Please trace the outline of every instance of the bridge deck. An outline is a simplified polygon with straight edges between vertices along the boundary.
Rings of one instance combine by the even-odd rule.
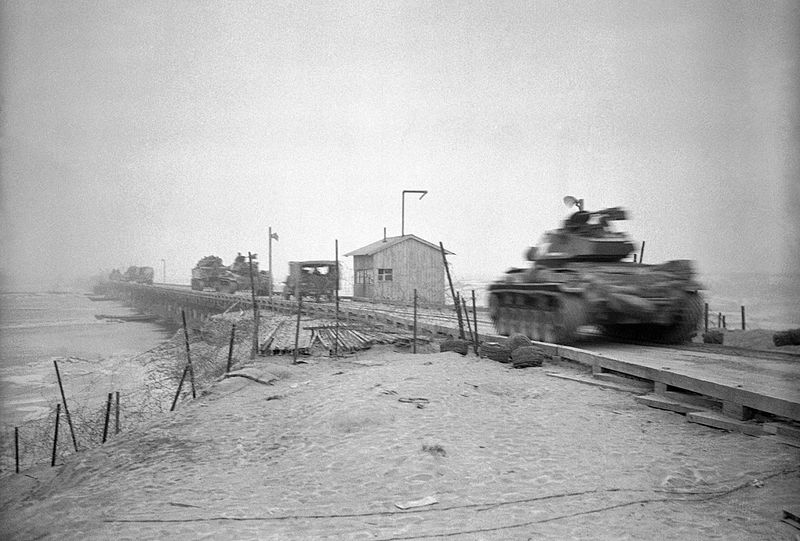
[[[694,392],[716,399],[732,407],[740,406],[800,421],[800,358],[794,355],[757,352],[751,354],[739,355],[674,348],[665,348],[623,344],[592,344],[580,349],[558,346],[558,353],[561,357],[591,365],[597,370],[609,370],[646,379],[661,385]]]

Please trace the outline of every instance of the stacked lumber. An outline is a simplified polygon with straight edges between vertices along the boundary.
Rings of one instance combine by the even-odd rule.
[[[330,351],[351,352],[370,348],[375,344],[389,344],[394,343],[401,337],[396,333],[388,333],[376,328],[369,328],[340,324],[337,329],[336,325],[328,320],[301,320],[299,333],[295,317],[285,317],[279,320],[277,318],[265,324],[266,339],[261,341],[260,352],[276,355],[293,353],[295,346],[295,334],[297,333],[298,352],[302,354],[309,354],[313,348],[318,347]]]

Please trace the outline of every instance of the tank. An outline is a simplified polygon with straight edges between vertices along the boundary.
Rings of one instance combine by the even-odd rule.
[[[144,267],[130,266],[124,274],[120,274],[119,271],[112,272],[110,279],[115,280],[151,285],[153,283],[154,271],[152,267]]]
[[[500,335],[522,333],[534,340],[563,344],[575,343],[580,327],[595,326],[604,334],[616,339],[675,344],[686,342],[696,335],[704,310],[700,284],[696,281],[693,261],[675,260],[653,265],[635,261],[634,244],[626,233],[614,231],[611,222],[627,220],[627,212],[619,206],[594,212],[584,211],[582,200],[567,196],[563,199],[569,208],[575,206],[578,210],[565,219],[560,228],[547,232],[538,246],[528,249],[526,257],[531,264],[525,268],[512,268],[488,287],[490,317]]]
[[[207,287],[213,288],[219,290],[219,285],[218,280],[225,267],[221,258],[213,255],[202,257],[191,271],[191,279],[190,284],[192,290],[202,291]]]
[[[211,288],[218,292],[233,293],[239,290],[247,290],[251,289],[250,270],[250,261],[239,252],[231,266],[225,266],[221,257],[211,255],[203,257],[192,270],[191,285],[192,290],[202,291],[207,288]],[[269,290],[269,273],[265,271],[259,271],[256,260],[257,254],[253,254],[253,271],[256,283],[256,295],[267,295]]]
[[[221,290],[232,294],[238,290],[247,290],[251,289],[251,265],[249,259],[245,256],[239,253],[230,267],[225,268],[219,277],[219,281]],[[253,277],[255,281],[255,294],[261,296],[269,294],[269,283],[270,277],[268,272],[259,270],[257,259],[257,254],[252,254],[252,267]]]

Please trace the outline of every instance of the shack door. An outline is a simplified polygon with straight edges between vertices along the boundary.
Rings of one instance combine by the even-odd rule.
[[[372,280],[372,270],[370,269],[355,270],[355,279],[353,295],[356,297],[367,298],[372,298],[373,293]]]

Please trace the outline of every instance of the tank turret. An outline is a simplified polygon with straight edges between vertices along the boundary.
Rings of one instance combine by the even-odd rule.
[[[568,261],[584,261],[607,262],[620,261],[630,255],[634,250],[634,245],[626,233],[614,231],[609,222],[627,220],[627,212],[620,207],[613,207],[594,212],[583,211],[583,201],[567,196],[564,203],[577,205],[578,210],[564,220],[560,228],[545,233],[543,240],[537,248],[533,260],[546,265],[549,261],[556,264]]]

